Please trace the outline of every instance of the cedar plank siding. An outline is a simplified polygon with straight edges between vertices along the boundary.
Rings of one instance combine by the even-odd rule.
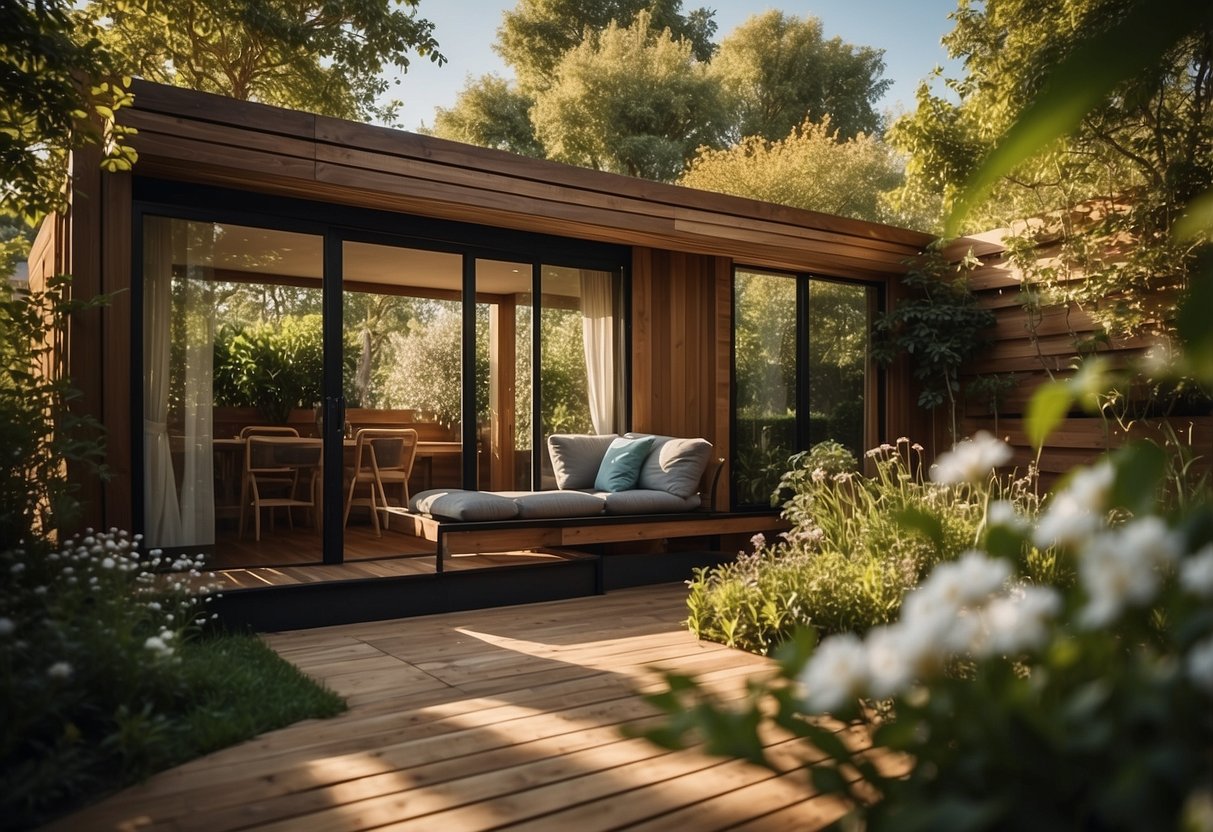
[[[1015,451],[1013,464],[1023,471],[1035,456],[1025,433],[1023,415],[1034,391],[1051,377],[1063,379],[1073,376],[1072,368],[1078,356],[1075,344],[1098,333],[1098,326],[1087,312],[1075,305],[1046,307],[1034,325],[1018,300],[1023,274],[1008,262],[1002,242],[1005,228],[957,241],[949,249],[949,254],[959,258],[970,245],[981,262],[968,281],[980,304],[994,313],[996,320],[989,349],[961,370],[962,387],[980,375],[1015,373],[1015,384],[1003,397],[996,419],[986,402],[966,401],[959,427],[962,436],[984,429],[1008,441]],[[1042,482],[1050,484],[1073,466],[1092,462],[1104,451],[1121,446],[1127,438],[1114,419],[1074,412],[1048,439],[1040,459]],[[1155,341],[1149,335],[1113,339],[1098,350],[1112,367],[1123,367],[1142,358]],[[1173,417],[1169,426],[1182,436],[1190,435],[1194,451],[1207,457],[1213,450],[1213,416]],[[1134,424],[1133,437],[1162,438],[1157,425]],[[1057,255],[1058,243],[1046,242],[1038,248],[1038,260],[1045,261]],[[942,447],[946,447],[945,427],[936,437]]]
[[[130,306],[132,215],[132,176],[209,185],[630,246],[632,250],[632,427],[639,430],[706,437],[726,459],[729,455],[732,264],[857,279],[887,286],[894,296],[906,262],[932,239],[918,232],[548,162],[419,135],[136,81],[134,106],[118,112],[122,122],[139,130],[131,142],[140,155],[133,173],[101,174],[92,158],[77,159],[76,194],[67,220],[79,293],[116,292],[108,309],[91,314],[72,331],[71,375],[85,386],[88,406],[107,423],[113,478],[103,491],[93,483],[94,524],[128,526],[132,523],[131,479],[133,399],[139,380],[130,378],[131,333],[137,311]],[[888,373],[883,396],[888,434],[921,436],[921,419],[900,365]],[[727,493],[721,493],[717,508],[727,508]]]

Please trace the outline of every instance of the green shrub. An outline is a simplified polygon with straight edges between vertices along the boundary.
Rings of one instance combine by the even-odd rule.
[[[741,556],[733,563],[697,571],[690,583],[688,626],[698,637],[765,654],[787,638],[797,626],[811,625],[821,633],[864,631],[895,619],[903,596],[939,561],[953,559],[979,541],[989,491],[1012,502],[1020,515],[1034,516],[1037,509],[1034,476],[1008,482],[991,481],[991,490],[964,484],[943,486],[924,479],[920,447],[902,438],[897,445],[884,445],[867,453],[875,473],[868,478],[854,472],[854,458],[837,442],[820,443],[807,453],[795,456],[776,493],[784,496],[783,515],[793,526],[774,543],[755,535],[755,554]],[[938,518],[926,533],[908,532],[902,523],[906,516]],[[1038,570],[1056,569],[1056,561],[1037,551],[1024,554]]]

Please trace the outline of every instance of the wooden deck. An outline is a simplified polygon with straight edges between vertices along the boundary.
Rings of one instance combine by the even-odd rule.
[[[725,696],[741,696],[746,678],[771,671],[768,659],[696,640],[684,630],[685,587],[665,585],[559,602],[273,634],[266,639],[279,653],[348,698],[350,712],[331,720],[298,724],[163,773],[57,824],[59,830],[300,830],[304,832],[370,830],[603,830],[817,829],[842,812],[834,800],[810,796],[795,743],[771,736],[771,753],[784,772],[778,775],[742,762],[710,757],[696,750],[668,752],[620,733],[621,726],[651,721],[655,712],[636,692],[656,687],[655,666],[698,675]]]

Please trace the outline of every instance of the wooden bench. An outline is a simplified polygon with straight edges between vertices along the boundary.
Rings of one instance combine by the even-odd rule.
[[[405,533],[436,544],[437,572],[442,572],[444,558],[451,555],[478,554],[540,548],[576,548],[598,544],[777,531],[786,530],[791,525],[781,518],[768,512],[737,513],[715,511],[716,488],[725,462],[716,458],[703,473],[700,492],[708,509],[675,514],[605,515],[536,519],[518,519],[491,521],[461,521],[435,518],[392,507],[393,528],[403,528]]]

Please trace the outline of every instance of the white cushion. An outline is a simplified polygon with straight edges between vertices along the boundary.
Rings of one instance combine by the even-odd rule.
[[[519,514],[519,507],[514,500],[493,493],[456,489],[432,489],[418,493],[409,500],[410,509],[415,512],[441,518],[462,521],[492,521],[513,519]]]
[[[548,437],[547,443],[557,487],[561,489],[587,489],[593,486],[604,456],[612,441],[617,438],[617,434],[597,435],[573,434],[553,434]]]
[[[703,438],[678,438],[656,435],[654,444],[640,471],[636,488],[663,491],[681,498],[690,498],[698,493],[700,480],[712,455],[712,445]],[[624,434],[630,438],[647,434]]]

